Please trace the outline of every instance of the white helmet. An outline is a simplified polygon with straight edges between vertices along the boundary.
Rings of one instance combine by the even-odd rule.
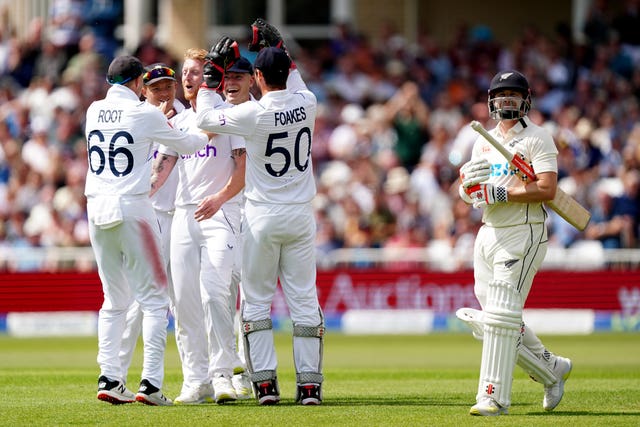
[[[520,72],[513,70],[509,70],[500,72],[493,77],[488,92],[488,106],[491,118],[498,120],[512,120],[524,117],[529,111],[531,107],[531,91],[527,80]],[[522,99],[515,97],[496,97],[495,94],[506,89],[518,92],[522,95]]]

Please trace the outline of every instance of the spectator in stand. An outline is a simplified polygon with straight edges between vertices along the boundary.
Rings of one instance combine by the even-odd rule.
[[[165,47],[158,43],[156,36],[156,26],[151,23],[146,23],[143,28],[141,40],[134,51],[133,55],[139,58],[144,64],[163,63],[173,67],[175,62]]]
[[[637,220],[639,214],[638,197],[640,186],[640,172],[634,169],[623,172],[621,179],[623,191],[619,196],[613,196],[604,189],[600,189],[598,195],[600,204],[594,212],[592,219],[585,231],[585,236],[590,239],[600,240],[605,249],[635,248],[638,237],[638,224]]]
[[[424,144],[428,141],[430,132],[429,122],[430,116],[429,108],[419,96],[418,88],[416,84],[412,82],[408,82],[403,85],[385,105],[387,119],[391,121],[397,135],[395,150],[397,156],[400,164],[410,171],[416,166],[419,161]]]

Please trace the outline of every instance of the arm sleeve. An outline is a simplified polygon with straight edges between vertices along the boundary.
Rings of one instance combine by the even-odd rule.
[[[150,136],[153,141],[166,146],[174,150],[180,154],[191,154],[205,146],[208,141],[208,137],[202,132],[187,133],[179,131],[171,126],[162,113],[158,110],[153,110],[153,114],[149,114],[147,125],[152,134]]]
[[[536,139],[535,143],[532,146],[532,165],[535,173],[552,172],[558,173],[557,158],[558,152],[552,137],[551,135],[546,133],[541,135],[541,137]]]
[[[198,92],[196,103],[197,106],[196,119],[197,126],[204,130],[217,132],[212,127],[220,122],[219,121],[215,109],[224,107],[224,101],[220,95],[215,91],[201,87]]]
[[[309,91],[297,68],[295,69],[291,69],[288,76],[287,81],[287,91],[294,93],[300,91]]]
[[[158,148],[158,152],[162,154],[170,155],[171,156],[178,157],[179,153],[164,145],[160,145]]]
[[[201,89],[198,94],[197,102],[198,108],[196,119],[197,126],[201,129],[211,132],[237,135],[245,138],[252,134],[256,126],[257,120],[256,116],[258,109],[264,109],[258,102],[252,101],[248,101],[230,108],[225,108],[223,103],[216,103],[216,99],[208,93],[213,91]],[[214,93],[217,97],[221,99],[218,94]],[[204,106],[201,106],[201,101]]]

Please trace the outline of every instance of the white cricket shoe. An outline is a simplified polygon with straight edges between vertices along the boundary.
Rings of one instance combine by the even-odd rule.
[[[153,385],[147,380],[143,379],[140,384],[138,392],[136,395],[136,401],[140,402],[147,405],[156,406],[169,406],[173,405],[172,400],[165,397],[161,390]]]
[[[556,383],[550,386],[545,386],[544,391],[543,408],[547,411],[551,411],[559,404],[563,397],[564,391],[564,385],[570,375],[572,368],[572,363],[570,359],[558,356],[556,356],[556,360],[552,369],[558,379]]]
[[[231,379],[222,375],[218,375],[213,377],[212,383],[214,390],[214,394],[215,402],[219,404],[223,403],[237,400],[236,392],[232,384]]]
[[[250,380],[249,375],[246,371],[242,371],[244,372],[238,374],[234,374],[231,381],[236,394],[238,400],[245,400],[253,398],[253,391],[252,384]]]
[[[174,404],[179,405],[192,405],[208,403],[215,403],[214,389],[211,383],[205,383],[195,387],[184,385],[179,396],[174,399]]]
[[[481,416],[497,416],[503,414],[508,414],[507,408],[500,406],[494,399],[487,397],[482,397],[477,404],[471,407],[470,411],[470,415]]]

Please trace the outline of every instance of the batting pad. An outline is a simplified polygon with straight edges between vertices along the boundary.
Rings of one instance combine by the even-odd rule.
[[[510,404],[512,383],[517,351],[517,346],[521,331],[522,307],[520,294],[511,284],[501,281],[493,281],[488,285],[487,304],[484,313],[483,348],[477,399],[484,397],[490,397],[503,407],[508,408]]]
[[[547,386],[555,384],[557,379],[553,371],[549,369],[547,363],[539,358],[520,341],[517,346],[517,355],[516,364],[522,368],[534,381],[541,383]],[[480,310],[464,307],[456,310],[456,315],[459,319],[464,321],[472,330],[474,338],[482,341],[484,337],[484,313]]]
[[[522,344],[518,346],[518,355],[517,364],[535,381],[541,383],[547,387],[556,383],[558,379],[553,371],[548,367],[548,363],[542,360]]]

